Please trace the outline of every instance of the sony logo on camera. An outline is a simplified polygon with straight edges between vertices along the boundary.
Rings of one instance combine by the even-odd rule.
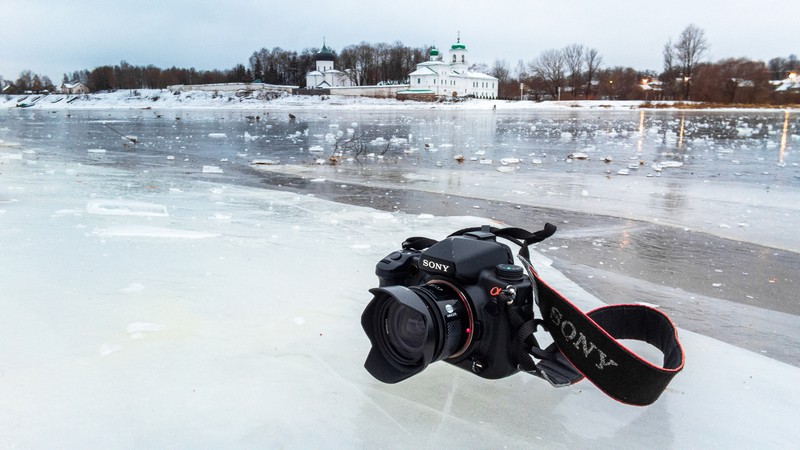
[[[448,275],[454,275],[454,268],[453,263],[448,261],[440,260],[426,256],[422,256],[420,260],[420,265],[422,269],[428,272],[433,272]]]

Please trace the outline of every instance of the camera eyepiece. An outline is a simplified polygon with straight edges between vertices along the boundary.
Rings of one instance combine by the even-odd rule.
[[[472,316],[465,296],[451,284],[442,280],[432,280],[428,284],[410,287],[394,286],[372,289],[374,297],[362,315],[362,326],[373,345],[365,363],[366,369],[379,380],[388,383],[396,383],[421,372],[429,364],[439,360],[458,356],[464,352],[471,342]]]

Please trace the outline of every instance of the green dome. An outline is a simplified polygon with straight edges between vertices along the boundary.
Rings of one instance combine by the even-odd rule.
[[[439,54],[439,50],[434,47],[433,46],[430,50],[429,55],[432,56],[438,56]]]
[[[323,46],[321,50],[316,54],[316,56],[315,60],[318,61],[333,61],[335,60],[335,56],[333,52],[323,44]]]
[[[460,42],[460,31],[459,31],[457,39],[457,42],[451,46],[451,50],[466,50],[466,46]]]

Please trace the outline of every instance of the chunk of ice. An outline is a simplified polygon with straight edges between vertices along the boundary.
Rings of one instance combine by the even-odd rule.
[[[202,168],[202,173],[211,173],[222,174],[223,170],[218,166],[208,165],[204,165]]]
[[[115,200],[90,200],[87,204],[86,210],[90,214],[101,215],[124,216],[161,217],[168,217],[167,206],[159,204],[133,201]]]
[[[93,231],[93,234],[102,237],[135,237],[179,239],[203,239],[220,236],[218,233],[214,233],[198,231],[175,229],[163,227],[136,225],[119,225],[105,228],[100,228]]]

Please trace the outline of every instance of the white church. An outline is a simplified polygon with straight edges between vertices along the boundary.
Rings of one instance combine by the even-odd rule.
[[[333,87],[347,87],[355,85],[348,73],[335,69],[334,65],[335,61],[335,54],[323,43],[323,48],[315,55],[316,66],[316,70],[307,73],[306,78],[306,87],[309,89],[325,89]]]
[[[429,60],[419,63],[414,71],[409,74],[409,85],[375,86],[357,86],[347,68],[345,72],[335,69],[335,54],[323,43],[323,47],[315,56],[316,70],[306,73],[306,89],[328,89],[332,94],[389,97],[397,95],[411,95],[459,97],[471,97],[485,99],[497,99],[499,86],[498,79],[489,75],[469,70],[469,62],[467,58],[467,48],[460,40],[460,33],[457,42],[450,47],[448,58],[443,61],[437,48],[433,47],[429,53]]]
[[[409,91],[416,93],[431,93],[438,96],[447,96],[458,97],[471,96],[476,98],[491,99],[497,98],[499,86],[497,78],[482,73],[470,71],[466,47],[460,40],[460,34],[456,43],[451,46],[448,59],[441,60],[439,52],[435,47],[431,48],[429,55],[429,60],[418,64],[416,70],[409,74]]]

